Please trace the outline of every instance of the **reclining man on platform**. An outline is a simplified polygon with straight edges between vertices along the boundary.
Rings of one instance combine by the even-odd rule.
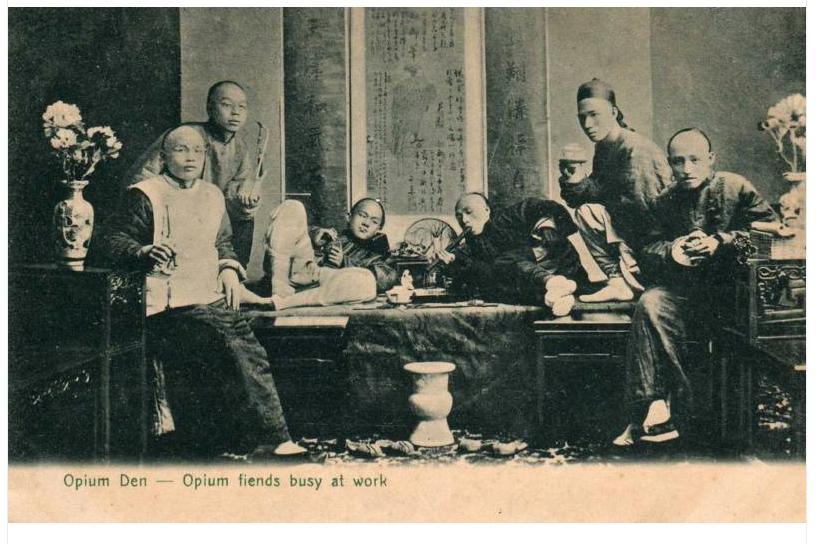
[[[247,267],[252,247],[255,215],[259,206],[260,195],[254,193],[260,185],[255,182],[257,175],[246,144],[239,134],[247,119],[247,98],[243,87],[238,83],[231,81],[220,81],[210,88],[207,95],[207,105],[208,121],[189,124],[200,132],[206,144],[206,159],[201,179],[218,187],[224,195],[233,233],[233,246],[242,265]],[[125,177],[125,188],[140,181],[160,175],[164,166],[162,155],[162,144],[165,134],[159,137],[128,171]]]
[[[264,281],[271,289],[271,298],[267,301],[278,310],[294,307],[363,302],[374,299],[378,292],[383,292],[397,283],[397,272],[388,262],[389,248],[387,237],[380,232],[385,222],[385,210],[377,200],[367,197],[355,203],[347,217],[348,227],[341,234],[332,228],[309,227],[305,207],[298,201],[288,199],[273,211],[265,240],[264,269]]]
[[[115,266],[146,271],[147,327],[150,349],[161,356],[168,398],[176,428],[186,434],[194,432],[198,441],[222,440],[221,444],[267,445],[276,456],[303,453],[304,449],[291,441],[266,353],[254,335],[247,319],[236,311],[251,295],[240,282],[246,275],[231,245],[232,233],[223,195],[219,188],[200,179],[207,150],[200,128],[184,125],[170,131],[162,143],[162,173],[133,185],[124,197],[119,212],[112,220],[106,244],[108,256]]]
[[[577,229],[569,213],[561,204],[549,200],[530,198],[504,209],[492,211],[484,194],[467,193],[456,202],[455,213],[458,222],[466,234],[464,244],[452,253],[441,250],[436,253],[437,257],[447,265],[447,274],[453,278],[454,286],[490,300],[527,304],[546,304],[557,317],[567,315],[572,309],[578,281],[586,281],[586,274],[581,266],[578,254],[568,239]]]
[[[661,442],[678,438],[679,433],[672,416],[671,405],[674,400],[684,404],[677,411],[684,414],[691,403],[692,394],[690,382],[683,364],[682,343],[697,325],[711,323],[715,306],[721,302],[720,291],[729,280],[736,257],[735,247],[748,236],[747,231],[754,221],[772,221],[777,218],[771,207],[757,192],[749,181],[737,174],[713,171],[715,157],[709,137],[699,129],[689,128],[677,132],[670,140],[667,148],[676,183],[665,190],[653,203],[653,211],[663,230],[661,239],[650,243],[643,249],[640,259],[647,276],[655,278],[656,284],[641,295],[634,314],[628,343],[626,396],[630,421],[625,431],[613,441],[618,446],[632,445],[639,439],[649,442]]]
[[[637,264],[635,254],[655,230],[650,220],[649,204],[671,180],[671,172],[664,153],[652,142],[628,127],[616,103],[615,94],[610,85],[597,78],[579,86],[577,94],[578,119],[581,127],[591,141],[595,143],[592,171],[588,177],[581,168],[572,166],[562,173],[560,180],[561,196],[570,207],[576,208],[575,217],[582,238],[596,262],[608,278],[606,286],[594,293],[580,296],[581,302],[629,301],[635,299],[635,292],[644,290],[638,277],[641,272]]]

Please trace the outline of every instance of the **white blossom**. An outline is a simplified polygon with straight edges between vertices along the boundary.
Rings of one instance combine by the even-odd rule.
[[[108,126],[98,126],[96,127],[92,127],[87,130],[87,137],[92,138],[95,134],[100,133],[104,134],[108,138],[114,137],[114,132],[112,128]]]
[[[67,104],[61,101],[58,101],[48,107],[42,117],[45,122],[45,126],[66,127],[77,125],[79,126],[82,120],[79,108],[75,105],[71,104]]]
[[[113,137],[106,139],[106,145],[111,149],[116,151],[121,149],[122,148],[122,144],[117,138]]]
[[[53,148],[58,149],[65,149],[77,144],[77,134],[72,130],[65,128],[58,128],[56,131],[50,142]]]
[[[54,155],[59,159],[67,179],[85,179],[93,173],[99,162],[119,157],[119,152],[123,145],[117,138],[114,130],[109,126],[97,126],[84,129],[79,107],[59,101],[47,107],[42,117],[44,133],[54,151]]]

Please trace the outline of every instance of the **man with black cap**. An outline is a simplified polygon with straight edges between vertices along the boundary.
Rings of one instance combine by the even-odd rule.
[[[651,141],[628,128],[617,105],[613,89],[604,81],[594,79],[578,87],[577,98],[579,123],[589,139],[595,143],[592,172],[589,176],[573,164],[562,169],[560,181],[562,197],[570,207],[577,208],[575,217],[583,240],[597,263],[608,278],[606,286],[593,294],[580,296],[582,302],[624,301],[633,300],[636,292],[644,289],[635,277],[640,271],[632,252],[641,248],[656,230],[650,214],[650,203],[671,180],[672,175],[665,153]]]

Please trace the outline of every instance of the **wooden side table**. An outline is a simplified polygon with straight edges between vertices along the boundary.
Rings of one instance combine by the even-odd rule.
[[[740,443],[745,449],[753,448],[757,424],[755,402],[753,396],[754,383],[758,372],[768,372],[780,378],[788,388],[792,399],[793,417],[793,449],[796,456],[803,457],[805,452],[806,376],[806,261],[798,259],[781,260],[767,259],[751,259],[736,272],[732,303],[726,314],[725,341],[721,343],[718,356],[721,365],[727,369],[724,375],[729,376],[728,401],[721,404],[722,438],[728,442]]]
[[[576,387],[575,383],[592,382],[591,375],[587,373],[578,380],[560,379],[565,370],[604,367],[610,370],[622,370],[626,353],[627,337],[631,322],[631,314],[626,312],[585,312],[560,318],[536,321],[533,328],[537,337],[536,398],[537,402],[537,423],[540,437],[563,441],[569,431],[566,422],[569,415],[567,399],[569,395],[568,388]]]
[[[144,322],[145,318],[144,275],[136,272],[126,273],[94,268],[79,272],[60,269],[53,265],[10,266],[9,283],[9,367],[10,415],[9,452],[12,459],[60,459],[134,457],[145,452],[147,437],[147,401]]]
[[[345,336],[349,320],[348,316],[289,316],[265,319],[257,317],[253,322],[253,330],[267,353],[288,424],[294,438],[302,436],[343,436],[349,427],[347,420],[349,416],[347,389],[348,370],[344,361]]]

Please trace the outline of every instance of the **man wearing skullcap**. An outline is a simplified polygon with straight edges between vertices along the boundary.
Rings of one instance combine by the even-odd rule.
[[[207,121],[188,123],[192,127],[198,130],[206,143],[206,157],[201,177],[204,181],[216,185],[224,194],[233,234],[232,243],[240,263],[244,266],[248,265],[252,249],[255,215],[259,206],[259,195],[254,194],[255,182],[254,164],[251,158],[248,146],[239,134],[248,117],[246,92],[240,83],[226,80],[218,82],[211,86],[207,94]],[[164,166],[162,158],[162,144],[168,131],[160,135],[157,139],[130,168],[124,177],[124,189],[144,180],[160,175]]]
[[[592,172],[587,177],[581,167],[570,161],[563,166],[560,181],[562,197],[570,207],[576,208],[576,220],[582,237],[597,263],[608,278],[606,286],[593,294],[580,296],[581,302],[595,302],[634,299],[634,290],[643,290],[636,277],[640,270],[634,257],[634,251],[638,251],[656,230],[650,211],[650,203],[670,181],[672,175],[665,153],[651,141],[628,128],[618,107],[613,89],[604,81],[594,79],[578,87],[577,98],[579,123],[589,139],[595,143]]]

